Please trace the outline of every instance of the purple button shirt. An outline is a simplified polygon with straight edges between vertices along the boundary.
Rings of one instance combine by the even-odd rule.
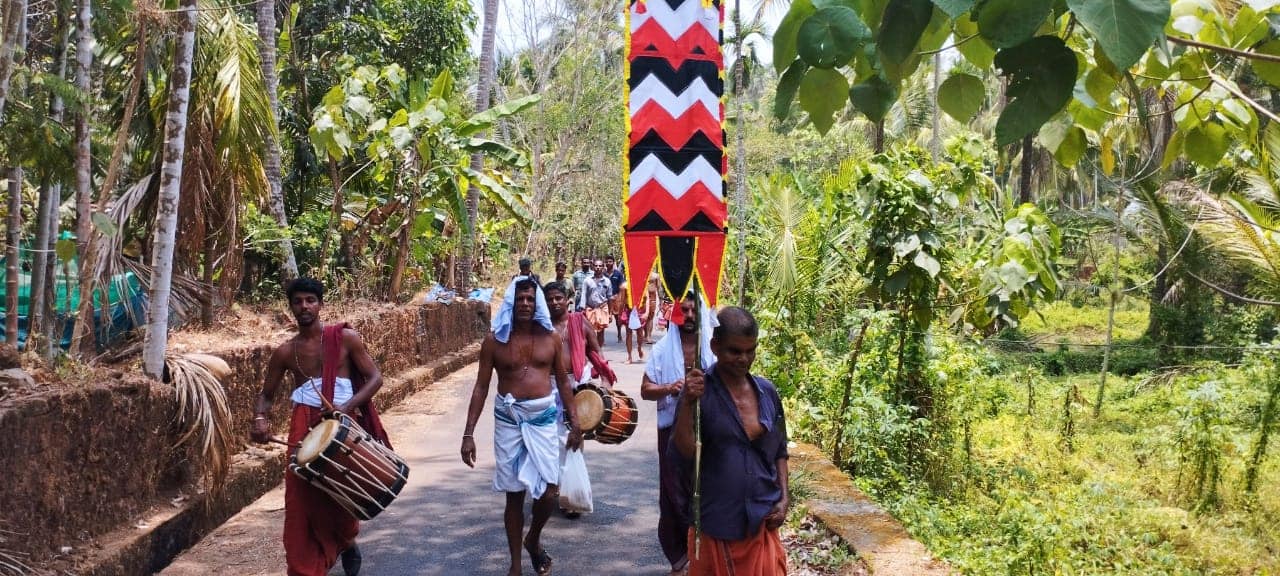
[[[714,365],[707,373],[702,401],[702,489],[701,518],[703,533],[720,540],[743,540],[759,531],[764,518],[783,496],[776,463],[778,459],[788,458],[786,425],[783,408],[775,386],[766,378],[751,376],[758,396],[759,423],[766,431],[753,442],[748,439],[737,408],[730,394],[720,381]],[[673,445],[667,453],[678,461],[686,501],[692,507],[692,483],[694,464],[693,459],[685,459]]]

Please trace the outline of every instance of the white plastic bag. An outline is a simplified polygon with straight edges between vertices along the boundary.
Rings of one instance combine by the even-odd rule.
[[[593,511],[592,495],[588,472],[583,455],[581,450],[569,450],[567,454],[559,488],[559,504],[562,509],[572,512],[589,513]]]

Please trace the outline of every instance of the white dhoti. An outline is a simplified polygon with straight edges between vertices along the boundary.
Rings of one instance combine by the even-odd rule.
[[[494,433],[495,461],[494,490],[502,492],[528,492],[534,499],[541,498],[549,484],[558,484],[560,475],[560,438],[558,432],[558,422],[561,418],[555,395],[536,399],[518,400],[508,394],[495,397],[495,429]]]

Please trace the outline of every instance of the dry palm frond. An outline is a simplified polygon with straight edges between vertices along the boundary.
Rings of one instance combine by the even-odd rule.
[[[20,576],[33,574],[36,572],[22,560],[28,554],[9,550],[0,547],[0,576]],[[6,542],[5,533],[14,534],[18,533],[0,529],[0,546]]]
[[[176,445],[182,445],[191,441],[202,458],[214,491],[220,488],[229,468],[233,444],[232,418],[227,398],[220,379],[230,374],[230,368],[222,359],[204,354],[187,354],[183,355],[171,355],[166,358],[168,381],[174,385],[177,399],[179,424],[186,430]]]

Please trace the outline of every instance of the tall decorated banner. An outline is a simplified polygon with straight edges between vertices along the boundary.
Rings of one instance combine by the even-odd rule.
[[[722,36],[724,8],[721,0],[628,0],[625,74],[628,110],[623,243],[628,285],[643,286],[656,262],[664,286],[677,300],[694,287],[715,307],[719,290],[728,216],[724,192],[727,164],[724,152],[724,62]],[[637,306],[644,289],[630,289],[631,307]]]

